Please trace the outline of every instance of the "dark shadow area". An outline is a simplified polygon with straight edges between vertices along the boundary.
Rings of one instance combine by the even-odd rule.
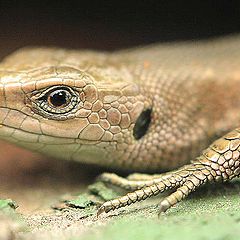
[[[20,47],[28,45],[55,45],[70,48],[80,48],[113,49],[120,48],[160,41],[170,41],[186,39],[195,39],[204,38],[239,32],[240,28],[240,1],[234,1],[155,1],[151,0],[147,1],[68,1],[43,1],[0,1],[0,35],[1,55],[3,56]]]

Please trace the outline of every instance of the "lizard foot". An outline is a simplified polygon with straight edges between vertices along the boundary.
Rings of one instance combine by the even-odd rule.
[[[160,212],[164,212],[186,197],[198,187],[208,182],[221,181],[226,181],[231,179],[240,175],[240,129],[236,129],[214,142],[203,152],[201,156],[189,164],[177,170],[161,175],[153,175],[153,177],[145,174],[141,175],[141,174],[134,175],[128,179],[120,177],[115,174],[105,173],[100,176],[100,180],[133,191],[123,196],[104,203],[98,210],[97,216],[104,212],[108,212],[112,210],[130,205],[138,201],[144,200],[170,189],[176,189],[176,191],[171,194],[160,202],[159,207]]]

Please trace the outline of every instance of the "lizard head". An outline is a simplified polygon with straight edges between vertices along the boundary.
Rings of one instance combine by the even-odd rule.
[[[135,146],[139,146],[139,141],[143,138],[149,127],[151,119],[151,101],[149,97],[144,96],[143,91],[134,80],[134,76],[110,59],[107,54],[99,54],[89,51],[79,52],[45,48],[41,49],[31,49],[21,50],[4,60],[0,67],[0,138],[4,139],[31,150],[37,151],[44,154],[60,158],[106,166],[127,168],[138,155],[139,149]]]

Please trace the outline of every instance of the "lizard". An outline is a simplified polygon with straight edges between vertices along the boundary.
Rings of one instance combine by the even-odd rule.
[[[104,166],[112,171],[119,169],[135,172],[124,178],[112,173],[104,173],[98,178],[102,181],[119,186],[129,191],[126,195],[106,202],[98,209],[98,215],[145,199],[171,189],[176,190],[159,203],[159,212],[164,212],[204,184],[219,181],[228,181],[240,175],[240,109],[240,36],[230,36],[217,39],[154,44],[109,52],[92,50],[75,50],[52,47],[26,47],[15,52],[4,58],[0,64],[0,138],[28,149],[57,158]]]

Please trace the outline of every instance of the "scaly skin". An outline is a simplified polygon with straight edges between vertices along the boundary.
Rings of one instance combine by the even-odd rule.
[[[125,179],[113,174],[102,174],[99,179],[133,191],[125,196],[105,203],[100,208],[98,214],[122,207],[172,188],[178,189],[160,203],[160,212],[168,209],[204,183],[221,180],[225,181],[239,176],[240,170],[239,164],[240,138],[239,121],[240,93],[240,36],[212,41],[164,44],[132,49],[110,53],[89,51],[82,51],[47,48],[22,49],[4,59],[0,66],[0,138],[32,150],[59,158],[100,165],[113,169],[124,169],[145,172],[160,172],[180,168],[160,175],[134,174]],[[63,94],[66,104],[58,105],[52,96],[60,98]],[[149,113],[142,118],[149,120],[150,124],[141,125],[142,112]],[[233,129],[234,130],[210,145],[210,143]]]

